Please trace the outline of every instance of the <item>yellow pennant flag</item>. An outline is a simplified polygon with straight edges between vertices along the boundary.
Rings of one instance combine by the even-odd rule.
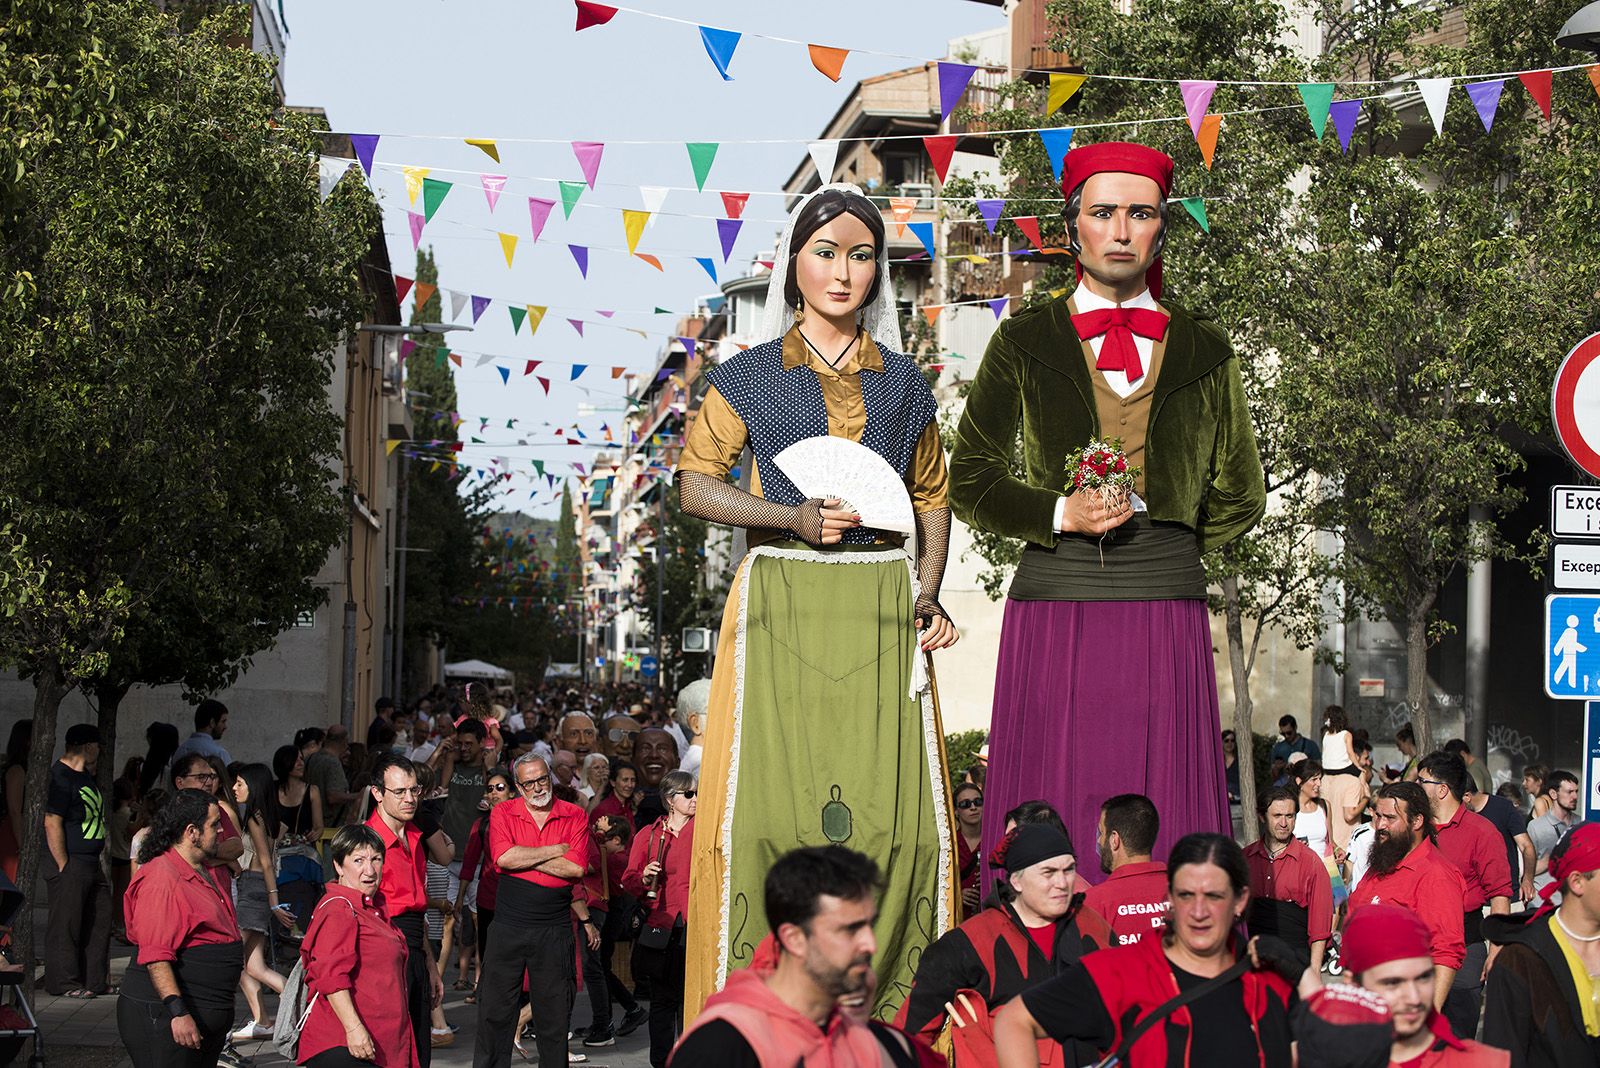
[[[1052,114],[1066,103],[1080,90],[1087,76],[1079,74],[1053,74],[1049,74],[1049,85],[1046,115]]]
[[[402,441],[404,439],[391,439],[386,442],[386,455],[391,455]]]
[[[407,191],[410,204],[414,206],[418,196],[421,191],[423,182],[431,172],[431,168],[408,166],[402,168],[406,184]]]
[[[498,235],[508,268],[512,266],[514,253],[518,239],[517,235],[506,233],[499,233]]]
[[[493,139],[470,138],[464,139],[466,144],[480,149],[496,162],[501,162],[496,143]]]
[[[969,263],[976,265],[981,265],[989,263],[988,257],[978,254],[968,254],[963,258]]]
[[[530,338],[536,333],[542,321],[548,310],[548,306],[539,306],[527,305],[526,308],[530,325]]]
[[[623,209],[622,214],[628,249],[630,255],[634,254],[643,232],[650,218],[650,213],[646,211]]]

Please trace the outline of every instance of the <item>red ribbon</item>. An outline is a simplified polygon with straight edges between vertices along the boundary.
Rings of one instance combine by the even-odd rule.
[[[1096,363],[1097,369],[1104,371],[1124,371],[1130,383],[1142,378],[1145,372],[1134,340],[1134,334],[1155,341],[1164,335],[1168,322],[1167,316],[1156,310],[1118,306],[1072,315],[1072,322],[1081,339],[1086,342],[1103,335],[1105,339]]]

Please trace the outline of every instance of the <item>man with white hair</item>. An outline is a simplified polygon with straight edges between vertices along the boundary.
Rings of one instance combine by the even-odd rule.
[[[703,755],[703,740],[711,687],[711,679],[699,679],[680,690],[674,711],[674,720],[687,741],[679,769],[698,777]]]

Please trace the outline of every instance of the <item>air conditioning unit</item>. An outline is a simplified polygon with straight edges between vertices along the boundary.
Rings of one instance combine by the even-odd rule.
[[[919,183],[906,183],[901,186],[901,195],[908,197],[918,197],[918,202],[915,210],[924,211],[931,211],[934,207],[933,199],[934,191],[931,185]]]
[[[713,653],[716,643],[715,632],[708,628],[684,628],[681,641],[681,651],[685,653]]]

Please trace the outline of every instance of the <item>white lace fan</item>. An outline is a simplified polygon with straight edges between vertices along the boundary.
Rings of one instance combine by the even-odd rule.
[[[796,442],[774,456],[773,461],[806,498],[837,499],[845,502],[860,515],[862,526],[914,536],[915,530],[911,500],[903,481],[890,464],[870,448],[842,437],[816,436]]]

